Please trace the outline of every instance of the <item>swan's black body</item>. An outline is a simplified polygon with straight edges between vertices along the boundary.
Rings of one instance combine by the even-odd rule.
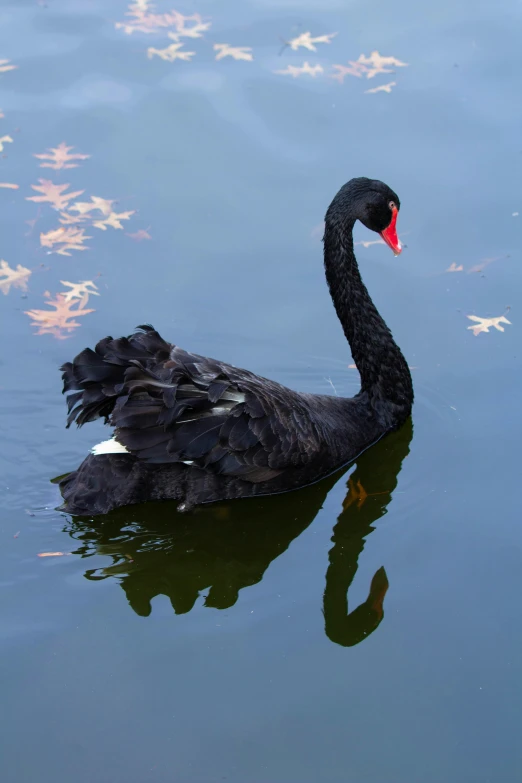
[[[315,481],[353,458],[385,434],[401,425],[410,414],[413,397],[411,378],[407,364],[363,284],[353,252],[352,228],[356,219],[380,233],[391,223],[390,204],[400,205],[397,196],[382,182],[362,178],[352,180],[340,190],[327,212],[324,243],[326,277],[335,306],[361,376],[361,391],[353,398],[301,394],[244,370],[187,352],[164,341],[149,325],[127,338],[106,338],[63,366],[64,392],[74,392],[68,397],[69,423],[76,420],[79,425],[103,416],[115,429],[115,438],[129,453],[89,455],[79,468],[60,483],[65,510],[76,514],[101,514],[123,505],[151,500],[176,499],[186,507],[200,503],[288,491]]]

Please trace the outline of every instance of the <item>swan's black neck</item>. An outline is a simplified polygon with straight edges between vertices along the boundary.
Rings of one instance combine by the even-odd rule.
[[[406,360],[394,340],[390,331],[374,304],[361,278],[353,247],[353,227],[356,219],[337,214],[326,217],[324,241],[324,260],[327,281],[336,311],[351,349],[352,355],[361,377],[361,393],[367,396],[377,415],[393,426],[399,426],[410,413],[413,400],[413,393],[411,377]]]

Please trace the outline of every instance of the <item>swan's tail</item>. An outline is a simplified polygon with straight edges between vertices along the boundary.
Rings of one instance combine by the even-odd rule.
[[[101,417],[107,421],[122,390],[127,370],[136,366],[145,367],[150,364],[168,360],[171,348],[150,325],[138,326],[138,331],[126,338],[115,339],[107,336],[97,344],[94,351],[88,347],[77,355],[72,362],[65,363],[61,368],[63,383],[63,393],[67,394],[68,415],[67,428],[75,420],[79,426]]]

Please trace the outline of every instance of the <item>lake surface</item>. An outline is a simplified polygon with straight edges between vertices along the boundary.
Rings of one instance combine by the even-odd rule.
[[[1,778],[7,783],[215,783],[513,783],[522,777],[522,684],[520,439],[521,221],[520,3],[453,4],[272,0],[186,2],[169,15],[171,3],[136,2],[131,17],[123,0],[4,0],[0,5],[0,216],[1,228],[0,313],[1,624]],[[341,183],[361,174],[385,180],[402,198],[398,232],[408,246],[397,260],[381,243],[355,247],[365,282],[411,365],[416,395],[412,423],[378,444],[347,469],[317,485],[286,496],[211,506],[182,517],[170,503],[130,507],[101,520],[74,519],[56,510],[60,496],[51,479],[76,468],[93,444],[108,436],[101,422],[68,431],[58,366],[104,336],[126,334],[145,321],[185,348],[240,365],[303,391],[352,395],[359,379],[327,292],[321,263],[323,214]],[[470,317],[506,319],[475,335]],[[359,224],[357,243],[378,239]]]

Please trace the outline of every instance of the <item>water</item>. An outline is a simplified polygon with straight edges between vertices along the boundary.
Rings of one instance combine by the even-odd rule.
[[[202,38],[184,38],[183,51],[197,52],[190,61],[147,59],[146,48],[171,45],[167,35],[115,29],[127,10],[122,0],[4,0],[0,6],[1,56],[19,68],[0,73],[0,136],[4,136],[0,180],[20,189],[0,188],[1,258],[30,271],[27,291],[14,287],[1,299],[1,422],[2,778],[6,783],[131,782],[353,783],[512,783],[522,776],[519,599],[522,586],[519,477],[520,293],[520,5],[507,0],[498,4],[347,3],[291,0],[185,4],[177,9],[213,22]],[[322,215],[339,185],[358,174],[387,181],[401,197],[399,232],[408,247],[397,260],[384,245],[356,246],[365,281],[409,361],[417,394],[412,424],[374,447],[345,471],[297,494],[206,508],[181,518],[170,504],[122,509],[103,522],[72,519],[56,511],[59,496],[50,479],[77,467],[91,445],[107,436],[101,423],[66,432],[58,366],[104,335],[128,334],[139,323],[151,321],[162,334],[189,349],[232,362],[305,391],[353,395],[359,381],[324,285],[320,243]],[[118,229],[93,227],[104,212],[87,212],[85,252],[48,253],[59,216],[48,203],[26,201],[39,177],[86,191],[65,206],[97,196],[113,200],[116,213],[136,211]],[[24,311],[48,309],[43,299],[86,279],[98,286],[65,341],[37,331]],[[332,67],[375,51],[409,64],[389,74],[331,79]],[[38,154],[63,142],[89,157],[70,169],[39,168]],[[505,330],[472,335],[468,315],[508,318]],[[252,46],[254,60],[216,59],[212,45]],[[281,43],[308,31],[315,37],[337,32],[336,38],[294,51]],[[315,76],[273,73],[306,62],[324,69]],[[377,238],[358,226],[357,242]],[[364,92],[393,81],[391,92]]]

